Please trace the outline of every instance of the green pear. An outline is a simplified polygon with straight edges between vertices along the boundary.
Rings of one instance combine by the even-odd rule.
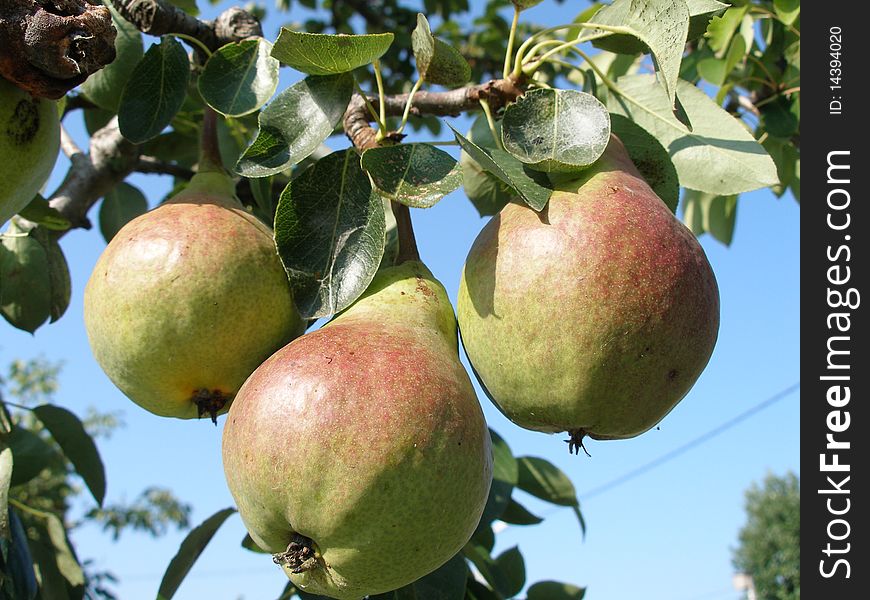
[[[0,77],[0,228],[4,225],[10,218],[30,203],[50,175],[58,156],[60,141],[60,128],[57,102],[49,100],[36,98]]]
[[[233,195],[233,182],[221,173],[197,174],[183,191],[157,208],[128,222],[112,239],[97,262],[84,292],[85,324],[91,348],[98,363],[116,386],[137,404],[157,415],[184,418],[216,415],[227,410],[229,402],[250,373],[273,352],[304,331],[304,325],[294,305],[289,284],[273,243],[271,230],[246,211]]]
[[[603,156],[578,179],[560,184],[541,213],[510,203],[484,227],[471,248],[462,274],[457,309],[463,345],[478,377],[495,404],[515,423],[530,430],[571,433],[571,451],[580,448],[584,434],[596,439],[633,438],[654,426],[685,396],[707,364],[717,337],[719,318],[719,293],[713,272],[698,241],[644,181],[619,140],[613,136]]]
[[[490,437],[469,377],[459,362],[455,315],[444,288],[421,263],[413,261],[382,270],[357,302],[322,328],[292,342],[264,362],[242,386],[227,417],[223,439],[223,463],[228,485],[252,539],[271,554],[299,589],[336,598],[359,598],[396,589],[429,574],[456,554],[471,537],[483,512],[492,478]]]

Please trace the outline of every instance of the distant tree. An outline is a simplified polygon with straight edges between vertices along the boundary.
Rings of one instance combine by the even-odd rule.
[[[761,485],[754,483],[746,493],[746,505],[747,521],[739,535],[740,546],[734,551],[733,564],[738,571],[752,576],[757,600],[800,600],[800,486],[799,477],[790,472],[781,477],[769,474]]]
[[[72,445],[54,439],[42,419],[53,416],[51,421],[68,430],[74,417],[70,412],[65,421],[58,421],[58,410],[53,402],[56,393],[61,364],[39,360],[14,360],[0,379],[0,451],[11,449],[11,453],[0,456],[0,480],[7,476],[9,513],[6,525],[9,539],[2,539],[0,562],[0,599],[32,597],[22,573],[31,562],[40,589],[52,589],[58,598],[83,598],[87,600],[111,600],[116,598],[110,587],[117,581],[112,573],[98,570],[92,561],[78,557],[72,543],[64,531],[71,532],[86,522],[96,523],[116,541],[124,530],[136,530],[157,537],[173,526],[182,529],[189,527],[190,505],[180,502],[168,489],[148,487],[131,503],[108,503],[90,508],[82,515],[71,514],[71,499],[87,493],[69,457],[64,454]],[[90,408],[80,424],[91,438],[106,438],[123,425],[117,413],[106,413]],[[23,469],[14,474],[4,460],[15,454]],[[16,540],[16,529],[24,539]]]

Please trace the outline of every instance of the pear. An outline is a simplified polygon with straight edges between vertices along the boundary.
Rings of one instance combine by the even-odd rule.
[[[468,375],[459,362],[455,316],[445,290],[422,263],[411,261],[381,270],[360,299],[324,327],[299,338],[273,355],[251,375],[239,392],[228,415],[223,436],[223,462],[228,485],[252,539],[278,561],[299,590],[337,598],[357,598],[393,590],[419,579],[449,560],[468,542],[480,519],[492,480],[491,446],[487,428]]]
[[[577,179],[560,183],[541,214],[516,204],[509,204],[484,227],[471,248],[463,270],[457,305],[458,320],[464,347],[478,377],[496,406],[512,421],[524,428],[545,432],[570,432],[571,451],[580,449],[584,435],[597,439],[633,438],[653,427],[685,396],[707,364],[716,341],[719,321],[719,296],[714,274],[698,241],[644,181],[619,140],[613,136],[604,154]]]
[[[0,77],[0,228],[4,225],[10,218],[30,203],[51,173],[59,153],[60,137],[60,128],[57,102],[34,97]]]
[[[112,239],[96,263],[84,293],[85,326],[94,357],[115,385],[134,402],[157,415],[184,418],[225,413],[231,400],[249,374],[272,353],[305,330],[294,304],[290,287],[273,242],[271,230],[246,211],[233,195],[233,182],[222,173],[209,172],[197,174],[183,191],[157,208],[128,222]]]

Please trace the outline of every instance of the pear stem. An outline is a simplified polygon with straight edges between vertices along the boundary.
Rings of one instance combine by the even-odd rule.
[[[396,259],[396,265],[409,261],[419,261],[420,259],[410,214],[410,210],[408,206],[394,201],[391,201],[391,208],[397,223],[397,229],[399,249]]]
[[[217,130],[217,113],[207,105],[204,109],[200,141],[200,154],[197,172],[201,173],[206,172],[214,172],[223,173],[224,171],[219,149]]]

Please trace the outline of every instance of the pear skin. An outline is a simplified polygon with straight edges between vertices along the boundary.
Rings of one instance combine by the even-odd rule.
[[[364,295],[354,304],[321,329],[304,335],[277,352],[255,371],[240,390],[229,413],[224,431],[223,460],[228,485],[251,537],[262,548],[272,553],[296,586],[307,592],[345,600],[400,588],[435,570],[458,552],[474,532],[485,505],[492,478],[491,446],[487,428],[469,377],[459,362],[455,316],[444,288],[420,262],[407,262],[380,271]]]
[[[517,204],[509,204],[484,227],[469,252],[461,280],[457,308],[463,344],[476,373],[495,405],[520,427],[545,432],[571,432],[573,450],[586,434],[594,439],[632,438],[652,428],[685,396],[707,364],[716,341],[719,322],[719,296],[714,274],[698,241],[645,182],[615,135],[603,155],[577,180],[563,182],[540,214]]]
[[[60,144],[60,127],[57,102],[34,97],[0,77],[0,228],[4,225],[10,218],[30,203],[50,175],[58,156]]]
[[[167,202],[127,223],[112,239],[97,262],[84,292],[85,324],[93,356],[116,386],[137,404],[157,415],[184,418],[222,414],[248,375],[273,352],[305,330],[294,304],[290,287],[273,242],[270,230],[242,207],[234,197],[232,181],[220,173],[197,174],[185,190]]]

